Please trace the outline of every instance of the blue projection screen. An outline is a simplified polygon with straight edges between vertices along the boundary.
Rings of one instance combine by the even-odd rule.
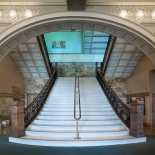
[[[82,49],[82,43],[81,32],[51,32],[49,33],[45,33],[44,36],[45,42],[47,49],[48,53],[53,53],[57,54],[62,53],[81,53]]]

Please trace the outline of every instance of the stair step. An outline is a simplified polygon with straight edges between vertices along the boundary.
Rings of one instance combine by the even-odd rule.
[[[54,107],[58,108],[56,107],[60,108],[63,107],[61,108],[68,107],[74,107],[74,103],[73,102],[71,103],[66,103],[62,104],[62,102],[60,103],[55,103],[57,104],[51,103],[45,104],[44,107]],[[105,103],[101,104],[81,104],[81,107],[87,107],[87,108],[91,107],[102,108],[106,107],[110,107],[112,106],[106,103],[104,104]]]
[[[42,111],[38,114],[41,115],[45,115],[49,116],[56,115],[73,115],[74,113],[74,111],[63,111],[65,112],[59,111],[53,111],[52,113],[50,112]],[[98,111],[96,112],[92,111],[94,112],[88,111],[84,111],[86,112],[82,111],[82,115],[108,115],[115,114],[115,112],[111,110],[112,111],[103,111],[105,112]]]
[[[58,140],[63,139],[61,140],[70,139],[74,139],[74,138],[76,134],[76,132],[75,131],[69,132],[45,132],[31,131],[25,131],[25,135],[28,136],[40,137],[41,138],[42,137],[47,138],[51,138],[56,140],[56,139]]]
[[[45,138],[57,140],[74,139],[76,137],[76,133],[75,131],[69,132],[47,132],[31,131],[27,131],[25,132],[26,136],[34,136],[42,138],[42,137]],[[101,139],[110,138],[116,139],[116,137],[118,138],[124,136],[128,136],[128,131],[117,131],[115,132],[88,132],[89,133],[81,132],[80,134],[80,138],[83,139],[88,139],[86,140],[92,139],[97,140]]]
[[[23,136],[25,137],[19,138],[9,137],[9,142],[21,144],[32,145],[41,146],[64,147],[87,147],[102,146],[113,145],[128,144],[141,143],[145,143],[146,141],[146,137],[135,138],[130,136],[128,136],[116,137],[116,139],[114,139],[115,137],[109,138],[90,140],[85,139],[81,139],[78,141],[74,139],[75,140],[70,140],[66,141],[62,140],[57,141],[52,139],[47,139],[42,137],[42,139],[39,137],[27,136]]]
[[[62,126],[64,125],[58,126],[44,126],[34,125],[30,125],[30,127],[26,130],[29,131],[47,131],[45,132],[49,131],[47,132],[58,131],[58,132],[61,131],[71,132],[75,130],[76,130],[76,125],[72,126]],[[79,131],[82,132],[93,132],[104,131],[108,132],[109,130],[109,132],[114,131],[123,131],[126,129],[121,125],[119,125],[115,126],[117,125],[110,126],[112,125],[109,125],[105,126],[79,126]]]
[[[57,140],[58,141],[75,141],[77,134],[76,125],[76,121],[74,118],[74,78],[58,78],[44,105],[42,109],[34,121],[30,124],[26,130],[26,137],[30,138],[51,141]],[[78,126],[80,138],[83,141],[100,141],[110,139],[114,140],[115,139],[125,138],[129,136],[129,132],[127,128],[123,125],[121,121],[115,113],[109,102],[107,98],[104,94],[100,86],[95,78],[80,78],[80,84],[81,106],[81,118],[78,122]]]
[[[58,116],[73,116],[74,113],[72,112],[58,112],[60,113],[56,112],[50,113],[46,112],[42,112],[38,115],[41,116],[51,116],[49,117]],[[84,116],[102,116],[100,117],[104,116],[108,116],[115,115],[115,114],[116,113],[112,112],[107,113],[109,112],[105,113],[101,113],[95,112],[97,113],[93,112],[95,113],[92,112],[90,113],[86,113],[82,114],[82,118]]]
[[[74,120],[65,121],[61,120],[57,121],[43,120],[37,120],[37,119],[33,121],[32,124],[43,125],[75,125],[76,121]],[[107,120],[101,121],[103,120],[93,121],[88,120],[90,121],[81,121],[80,119],[79,124],[80,125],[102,125],[100,126],[104,125],[102,126],[107,125],[116,125],[121,123],[121,121],[119,120],[115,120],[116,119],[112,120]]]
[[[92,139],[90,140],[95,139],[93,140],[97,139],[95,140],[104,139],[111,138],[115,139],[117,137],[118,138],[124,136],[128,136],[129,134],[129,132],[125,130],[123,131],[118,131],[108,132],[110,131],[104,132],[105,131],[101,132],[97,132],[83,133],[84,132],[80,133],[80,138],[83,139],[88,139],[86,140]]]
[[[51,116],[53,117],[49,116],[45,116],[39,115],[39,117],[38,115],[36,119],[43,120],[74,120],[74,116]],[[113,119],[117,119],[119,118],[115,115],[110,115],[112,116],[101,116],[103,117],[99,116],[83,116],[82,115],[81,120],[97,120],[95,121],[100,120],[108,120]]]
[[[73,112],[73,109],[51,109],[45,108],[47,109],[42,109],[42,112],[52,112],[50,113],[57,112]],[[104,113],[106,111],[112,111],[112,108],[107,108],[109,109],[105,108],[107,109],[102,108],[104,109],[82,109],[82,111],[83,113],[88,112],[100,112]]]
[[[101,108],[97,107],[83,107],[81,108],[83,112],[83,110],[86,111],[96,111],[109,110],[113,108],[109,107],[101,107],[103,108],[99,107]],[[59,107],[53,107],[55,108],[49,107],[44,107],[43,110],[46,111],[52,110],[55,111],[53,110],[57,111],[61,110],[63,111],[70,110],[68,111],[73,111],[74,108],[72,107],[61,107],[63,108]]]
[[[82,115],[81,120],[84,119],[97,120],[108,119],[119,118],[114,114],[109,115],[111,116],[107,115],[95,115],[97,116],[91,115]],[[43,115],[39,115],[38,114],[37,119],[48,119],[46,120],[53,119],[51,120],[58,119],[62,119],[67,120],[65,119],[70,119],[74,118],[74,115],[66,115],[58,116],[60,115],[47,116]]]
[[[45,111],[47,109],[72,109],[73,111],[74,107],[73,105],[61,106],[57,105],[57,106],[50,105],[50,106],[45,105],[44,107]],[[82,109],[86,110],[89,109],[87,110],[92,109],[96,110],[97,108],[97,110],[100,109],[108,109],[112,107],[105,105],[107,106],[101,105],[103,106],[85,106],[81,105],[81,110],[84,110]]]

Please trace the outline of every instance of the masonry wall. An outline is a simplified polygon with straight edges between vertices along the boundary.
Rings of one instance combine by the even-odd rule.
[[[0,63],[0,93],[11,93],[12,91],[12,86],[20,87],[19,88],[24,92],[24,81],[22,75],[19,71],[15,63],[8,55],[7,57],[3,59]]]
[[[128,80],[127,81],[128,94],[144,93],[148,93],[152,91],[150,87],[150,73],[154,68],[154,66],[149,59],[145,56],[144,56],[140,62],[138,64],[135,70]]]
[[[0,121],[2,117],[8,117],[9,115],[10,103],[11,105],[12,99],[11,95],[12,91],[12,87],[14,86],[20,88],[20,89],[24,95],[24,81],[22,76],[20,72],[19,72],[17,67],[15,63],[9,56],[6,56],[0,63]]]
[[[126,96],[123,95],[126,94],[130,96],[139,96],[144,97],[145,101],[145,105],[144,122],[145,124],[151,126],[155,126],[153,123],[155,119],[154,115],[155,107],[155,102],[154,98],[155,94],[155,73],[154,69],[155,67],[151,62],[146,56],[143,56],[143,57],[138,64],[135,70],[129,78],[124,80],[118,79],[113,80],[112,83],[111,82],[113,88],[117,94],[122,100],[125,103],[127,103],[127,99]]]
[[[59,63],[58,62],[57,67],[58,76],[63,76],[61,77],[67,76],[67,77],[71,76],[74,77],[76,75],[82,76],[83,77],[88,76],[92,77],[90,76],[94,76],[95,78],[96,74],[96,64],[94,63]]]
[[[138,64],[134,72],[127,81],[127,91],[129,95],[136,96],[143,96],[145,100],[145,112],[144,121],[146,125],[152,126],[153,112],[153,108],[155,104],[152,99],[152,96],[155,92],[155,79],[154,66],[149,59],[145,56],[144,56],[140,62]]]

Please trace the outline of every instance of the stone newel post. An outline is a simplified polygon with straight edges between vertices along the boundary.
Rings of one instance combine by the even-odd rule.
[[[130,118],[130,135],[137,137],[141,137],[144,136],[143,126],[144,112],[144,99],[139,97],[140,98],[136,97],[132,97],[131,100]]]
[[[14,87],[13,88],[13,102],[11,106],[11,120],[12,136],[15,137],[19,137],[24,136],[24,100],[23,102],[22,97],[19,89]]]

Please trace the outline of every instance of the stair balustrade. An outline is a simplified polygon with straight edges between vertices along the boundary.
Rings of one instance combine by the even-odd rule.
[[[122,102],[120,98],[117,95],[106,81],[102,76],[101,72],[97,72],[97,78],[101,86],[109,100],[112,106],[117,114],[120,118],[126,125],[128,128],[130,125],[130,110],[129,106],[128,106]]]
[[[49,80],[48,80],[43,88],[40,92],[32,102],[32,103],[29,104],[25,109],[24,122],[25,120],[25,128],[31,123],[38,114],[42,108],[45,102],[52,87],[56,79],[56,71],[54,71],[52,75]]]
[[[103,90],[114,110],[118,116],[122,121],[130,130],[130,135],[137,137],[141,137],[144,136],[143,131],[143,119],[144,103],[135,100],[131,100],[130,104],[126,104],[122,102],[120,98],[119,98],[115,92],[111,87],[106,81],[103,76],[101,71],[98,68],[96,71],[96,76]]]

